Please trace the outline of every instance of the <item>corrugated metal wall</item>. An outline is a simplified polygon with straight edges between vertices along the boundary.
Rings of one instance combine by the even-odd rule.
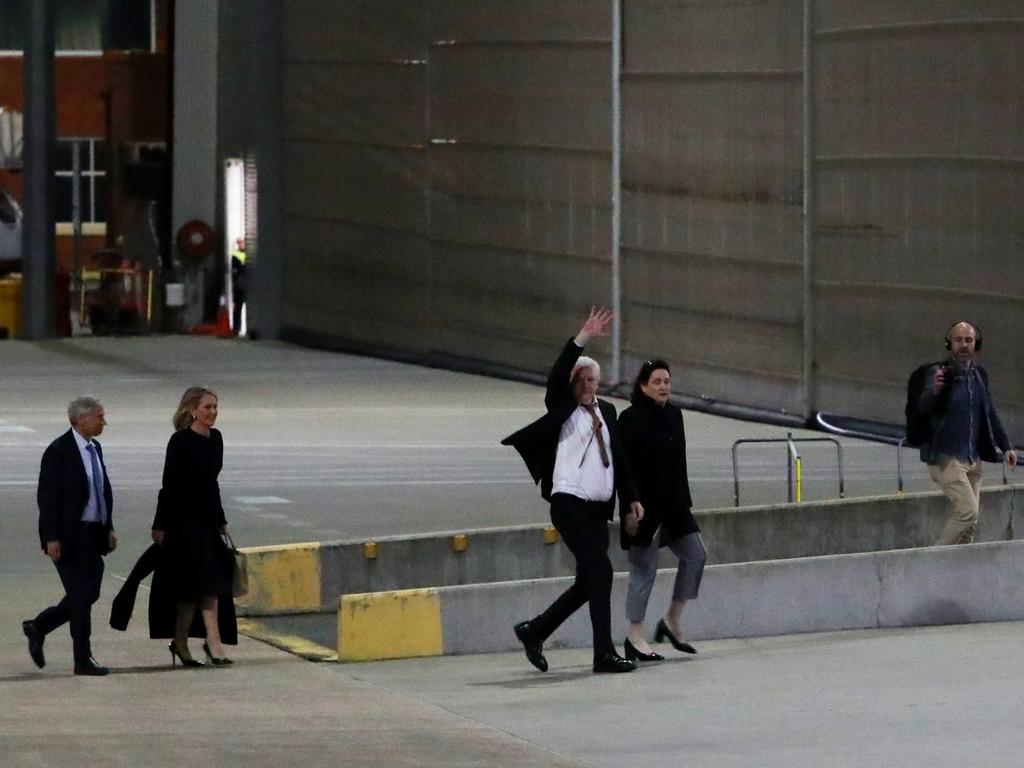
[[[623,177],[624,371],[632,374],[642,360],[659,355],[673,362],[677,389],[696,395],[774,410],[800,412],[802,376],[802,138],[801,1],[793,0],[750,2],[629,0],[624,5],[623,127]]]
[[[815,117],[814,176],[817,189],[814,254],[817,331],[817,400],[821,408],[887,421],[899,421],[908,365],[942,357],[941,335],[952,322],[968,318],[985,332],[985,357],[1002,415],[1017,436],[1024,437],[1024,349],[1021,320],[1024,301],[1024,4],[1018,1],[974,2],[896,0],[852,3],[818,0],[814,21]]]
[[[622,44],[622,351],[625,378],[649,355],[663,355],[675,364],[677,388],[692,395],[790,413],[819,409],[892,422],[901,420],[904,379],[915,364],[941,356],[941,335],[951,321],[966,317],[982,326],[1000,407],[1016,434],[1024,434],[1024,362],[1018,337],[1024,281],[1024,10],[1019,2],[931,0],[624,0]],[[535,0],[511,4],[482,0],[285,0],[282,6],[284,318],[286,335],[421,354],[440,354],[540,371],[590,302],[611,303],[611,2]]]

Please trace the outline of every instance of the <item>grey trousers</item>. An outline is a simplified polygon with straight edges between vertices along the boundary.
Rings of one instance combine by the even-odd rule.
[[[648,602],[656,578],[661,530],[655,533],[650,545],[645,547],[635,546],[628,549],[628,560],[630,564],[630,577],[626,602],[626,618],[631,623],[643,623]],[[705,548],[699,533],[693,533],[668,542],[669,549],[680,559],[673,590],[673,601],[695,600],[698,594],[700,582],[707,557]]]

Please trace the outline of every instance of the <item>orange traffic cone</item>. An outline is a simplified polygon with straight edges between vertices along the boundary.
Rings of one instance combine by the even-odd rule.
[[[226,306],[221,305],[218,312],[215,335],[221,338],[230,338],[235,336],[235,332],[232,330]]]

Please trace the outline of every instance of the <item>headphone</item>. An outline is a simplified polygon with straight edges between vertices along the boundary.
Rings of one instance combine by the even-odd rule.
[[[959,325],[964,324],[970,325],[974,331],[975,337],[975,351],[981,351],[982,347],[982,336],[980,328],[976,325],[968,321],[963,320],[955,322],[947,331],[945,337],[944,345],[946,350],[951,350],[952,346],[951,337],[950,335],[953,329]]]

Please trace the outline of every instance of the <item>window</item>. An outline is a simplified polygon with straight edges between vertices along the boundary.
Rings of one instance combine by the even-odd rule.
[[[107,50],[153,50],[153,0],[52,0],[55,44],[57,52],[97,52]],[[24,46],[22,23],[24,17],[22,0],[0,0],[0,50],[20,53]]]
[[[55,173],[56,177],[56,222],[61,223],[73,223],[73,148],[78,145],[81,175],[80,197],[82,223],[105,223],[106,149],[104,140],[89,138],[72,139],[58,139],[56,145]]]

